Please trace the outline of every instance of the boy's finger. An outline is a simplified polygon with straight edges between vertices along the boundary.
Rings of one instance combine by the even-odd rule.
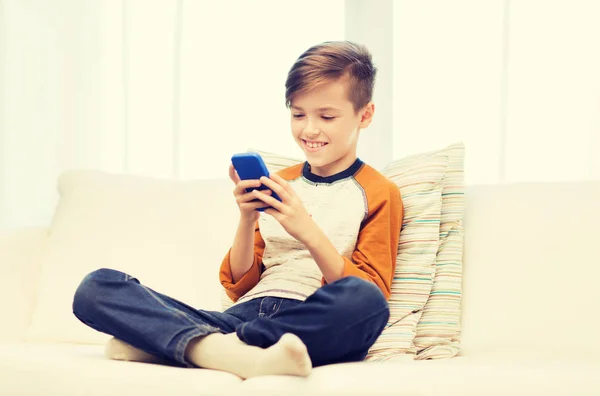
[[[259,190],[255,190],[252,192],[254,196],[275,209],[276,209],[281,212],[284,208],[284,204],[278,200],[266,194]]]
[[[236,184],[240,182],[240,179],[233,165],[234,164],[230,164],[229,169],[229,176],[232,181]]]
[[[277,174],[275,173],[274,173],[270,175],[272,179],[276,181],[285,191],[293,195],[294,191],[286,180]]]
[[[253,201],[257,199],[253,192],[249,192],[244,194],[243,194],[238,197],[238,202],[240,203],[244,203]],[[264,190],[264,192],[266,195],[270,195],[272,191],[268,190]]]
[[[283,199],[287,198],[285,194],[286,194],[286,190],[279,184],[274,180],[266,177],[261,177],[260,182],[261,180],[261,183],[268,187],[276,193]]]
[[[240,180],[236,185],[235,190],[237,195],[242,194],[248,192],[245,190],[252,188],[257,188],[261,185],[260,181],[256,180]]]
[[[242,180],[237,184],[243,188],[257,188],[261,186],[261,184],[260,180],[256,180],[250,179],[248,180]]]
[[[281,214],[278,210],[271,208],[267,208],[269,209],[264,210],[264,214],[265,213],[272,216],[273,217],[279,222],[281,222]]]
[[[255,200],[257,201],[253,201],[242,203],[240,206],[245,209],[251,209],[255,210],[261,208],[267,208],[270,206],[259,200]]]

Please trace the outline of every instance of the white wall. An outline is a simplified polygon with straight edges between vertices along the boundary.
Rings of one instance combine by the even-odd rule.
[[[524,2],[512,1],[510,7],[510,23],[508,73],[507,158],[506,179],[520,181],[534,179],[545,181],[558,179],[565,180],[600,179],[598,172],[600,121],[600,0],[557,1],[547,2],[529,0]]]
[[[6,47],[0,54],[7,60],[0,90],[6,99],[0,133],[2,156],[0,160],[1,183],[0,227],[15,227],[48,223],[57,200],[56,179],[64,169],[89,168],[161,177],[188,178],[226,177],[230,155],[253,147],[301,156],[289,133],[289,113],[285,107],[285,78],[295,59],[311,45],[327,40],[344,39],[344,0],[334,0],[323,3],[319,0],[304,1],[301,8],[296,2],[271,0],[249,1],[240,0],[214,1],[178,0],[143,1],[89,0],[0,0],[4,12],[3,37]]]
[[[4,132],[6,129],[5,123],[6,117],[5,111],[6,103],[5,90],[6,80],[5,82],[6,72],[5,70],[6,66],[6,31],[6,26],[3,3],[0,1],[0,217],[3,212],[2,210],[5,206],[4,202],[6,195],[5,170],[3,159],[5,156],[5,151]],[[2,221],[0,219],[0,226],[2,225]]]
[[[65,44],[75,41],[68,33],[73,24],[66,24],[68,14],[60,14],[47,4],[24,0],[3,2],[2,6],[4,17],[2,29],[4,44],[4,72],[2,88],[4,100],[1,136],[2,148],[2,207],[0,218],[3,224],[30,224],[41,220],[39,213],[47,213],[49,205],[53,205],[55,194],[55,180],[57,158],[65,156],[65,148],[78,142],[68,138],[74,129],[77,118],[68,116],[67,111],[77,114],[73,109],[77,104],[68,93],[72,88],[68,54]]]
[[[482,183],[600,179],[600,0],[486,0],[433,0],[425,1],[395,0],[394,8],[394,156],[398,157],[461,140],[466,144],[467,183]]]
[[[358,151],[359,157],[378,169],[382,168],[394,158],[393,145],[389,143],[394,140],[394,92],[393,87],[394,63],[394,13],[394,0],[379,0],[375,3],[371,0],[345,0],[345,39],[365,44],[372,54],[373,62],[378,69],[373,100],[375,104],[375,116],[370,126],[361,133]]]
[[[379,74],[375,93],[376,119],[362,137],[358,155],[377,167],[408,154],[439,148],[462,139],[467,144],[467,183],[600,179],[600,0],[453,0],[379,0],[311,0],[300,3],[290,0],[146,0],[0,0],[0,228],[47,224],[57,201],[56,178],[64,169],[87,168],[186,179],[225,176],[230,154],[251,147],[302,156],[289,135],[289,116],[284,104],[284,83],[287,72],[299,54],[315,43],[346,38],[364,43],[371,49]]]

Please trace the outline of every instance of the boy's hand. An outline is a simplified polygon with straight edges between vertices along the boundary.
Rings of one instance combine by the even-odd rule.
[[[263,176],[260,181],[276,193],[281,198],[281,202],[270,196],[270,191],[266,190],[254,190],[251,194],[271,208],[265,210],[264,212],[274,217],[290,235],[300,242],[306,244],[306,241],[314,234],[315,230],[316,224],[306,210],[301,200],[290,185],[281,177],[274,173],[268,178]]]
[[[255,223],[258,219],[260,214],[256,209],[270,206],[259,200],[257,200],[255,195],[251,192],[247,192],[246,189],[251,188],[256,188],[260,187],[261,183],[259,180],[240,180],[240,179],[232,164],[229,166],[229,177],[234,182],[235,186],[233,193],[240,211],[241,221],[245,221]],[[269,197],[272,191],[266,190],[264,192],[264,196]]]

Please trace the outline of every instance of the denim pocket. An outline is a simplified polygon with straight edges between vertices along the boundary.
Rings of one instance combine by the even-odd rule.
[[[258,317],[263,318],[269,318],[279,311],[280,308],[284,299],[280,298],[272,297],[264,297],[260,304]]]

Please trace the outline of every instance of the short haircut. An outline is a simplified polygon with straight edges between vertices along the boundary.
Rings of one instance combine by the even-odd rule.
[[[348,82],[348,98],[353,104],[355,113],[372,100],[375,78],[377,70],[372,61],[372,57],[367,48],[363,45],[347,41],[330,41],[313,46],[304,52],[296,61],[290,70],[286,82],[286,106],[290,107],[294,96],[299,93],[304,93],[324,84],[336,81],[342,78],[346,78]]]

